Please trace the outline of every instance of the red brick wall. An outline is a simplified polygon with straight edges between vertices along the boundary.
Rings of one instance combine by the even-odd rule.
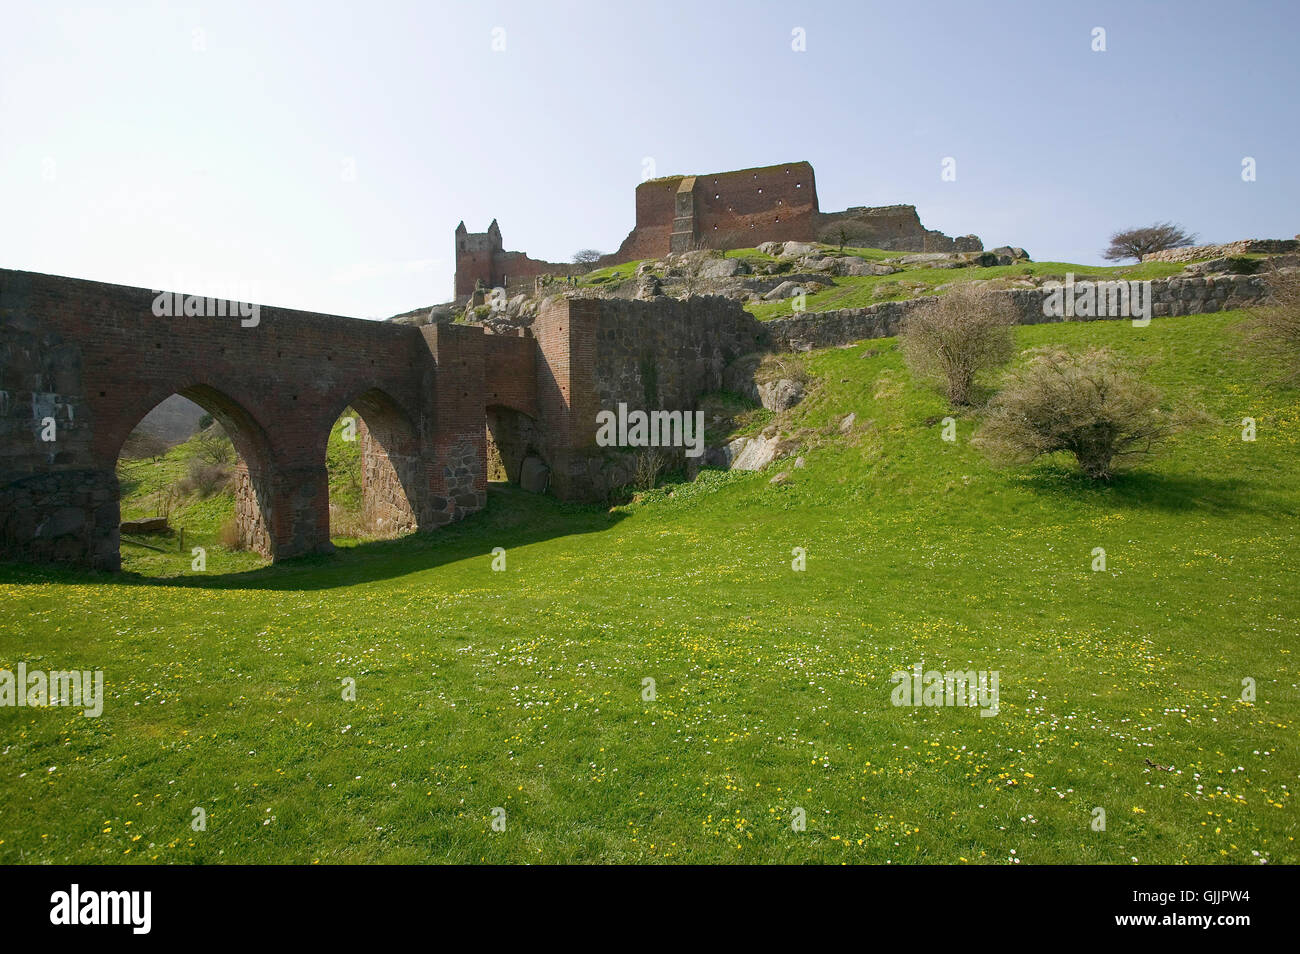
[[[656,179],[643,182],[637,187],[635,195],[635,227],[626,238],[615,255],[608,256],[610,263],[661,257],[667,254],[675,210],[675,198],[678,187],[683,177],[674,177],[666,179]]]
[[[456,265],[454,287],[454,295],[458,298],[470,295],[476,287],[476,283],[480,280],[488,287],[493,287],[492,274],[492,253],[486,250],[478,251],[462,251],[458,249],[456,253]]]
[[[696,176],[694,195],[697,240],[706,247],[722,249],[753,246],[766,241],[812,240],[818,204],[813,169],[807,161],[781,165]],[[680,176],[646,181],[636,189],[636,225],[615,254],[606,257],[601,264],[660,257],[669,254],[677,189],[685,177]]]
[[[487,406],[504,406],[537,418],[536,381],[536,362],[537,344],[527,329],[519,329],[524,333],[516,336],[500,335],[487,335],[484,339],[485,350],[484,355],[485,402]]]
[[[813,171],[810,164],[802,162],[785,165],[696,177],[695,202],[697,235],[704,245],[716,248],[752,247],[767,241],[807,241],[813,238],[813,219],[818,207]]]

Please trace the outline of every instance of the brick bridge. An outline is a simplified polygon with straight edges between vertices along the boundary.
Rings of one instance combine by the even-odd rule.
[[[556,378],[544,360],[539,380],[535,338],[486,335],[481,327],[454,325],[407,326],[261,306],[257,319],[232,317],[158,317],[154,291],[17,271],[0,272],[0,558],[119,568],[119,493],[115,467],[125,439],[147,412],[174,392],[195,401],[224,426],[239,455],[235,473],[236,521],[242,544],[275,559],[324,550],[330,546],[326,445],[332,426],[349,405],[357,411],[363,463],[363,498],[367,518],[390,528],[428,530],[459,519],[485,506],[487,427],[495,425],[507,470],[515,479],[524,454],[540,452],[538,432],[567,433],[568,382]],[[566,321],[552,322],[551,341],[567,348]],[[557,352],[556,364],[566,376],[568,362]]]

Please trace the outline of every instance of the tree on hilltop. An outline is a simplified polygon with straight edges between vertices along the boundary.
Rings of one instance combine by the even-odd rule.
[[[589,248],[587,249],[582,249],[574,253],[573,260],[573,264],[585,267],[589,269],[595,265],[604,254],[598,250]]]
[[[1103,253],[1104,258],[1111,261],[1118,261],[1128,258],[1135,258],[1140,262],[1145,254],[1193,245],[1197,237],[1194,233],[1187,233],[1180,226],[1170,222],[1164,222],[1145,227],[1118,231],[1111,236],[1109,246]]]

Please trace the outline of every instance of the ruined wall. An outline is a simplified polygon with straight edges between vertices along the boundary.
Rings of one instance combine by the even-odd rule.
[[[539,350],[537,389],[544,459],[551,468],[551,485],[556,495],[569,499],[600,499],[610,488],[630,482],[633,465],[629,454],[596,446],[596,413],[625,403],[629,409],[694,411],[702,394],[722,388],[722,370],[739,355],[757,350],[765,340],[762,325],[733,301],[719,297],[695,297],[688,300],[553,299],[546,304],[532,328]]]
[[[774,351],[803,351],[837,346],[865,339],[895,336],[908,312],[936,299],[932,296],[898,302],[887,302],[863,308],[801,314],[766,322],[767,344]],[[1262,305],[1268,293],[1265,277],[1228,275],[1209,277],[1178,277],[1151,281],[1152,315],[1156,317],[1188,315]],[[1039,288],[1006,290],[998,293],[1010,299],[1018,314],[1021,325],[1066,320],[1082,321],[1107,319],[1082,317],[1066,319],[1047,317],[1042,310],[1048,292]]]
[[[695,184],[696,208],[696,235],[707,248],[754,247],[766,241],[811,240],[818,206],[814,173],[810,163],[800,162],[784,165],[745,170],[697,177]]]
[[[640,184],[635,191],[635,226],[622,243],[616,253],[604,257],[598,264],[605,266],[622,262],[661,257],[669,251],[675,213],[675,198],[682,176],[648,180]]]
[[[543,274],[567,275],[575,270],[572,264],[554,263],[533,259],[522,252],[504,250],[501,233],[497,223],[494,219],[486,233],[468,233],[462,221],[454,233],[455,259],[454,297],[459,301],[472,294],[479,282],[488,288],[500,287]]]
[[[883,207],[856,207],[840,212],[816,214],[813,219],[814,240],[827,244],[912,252],[983,251],[983,245],[978,237],[971,235],[952,238],[938,231],[926,229],[921,223],[916,208],[910,204]]]
[[[636,225],[615,254],[602,259],[602,264],[658,257],[696,247],[725,248],[752,247],[765,241],[810,240],[818,208],[814,172],[809,162],[796,163],[696,176],[679,176],[656,179],[642,183],[636,190]]]

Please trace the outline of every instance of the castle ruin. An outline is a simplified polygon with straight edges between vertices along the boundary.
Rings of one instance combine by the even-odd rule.
[[[952,252],[981,251],[984,245],[976,235],[953,238],[923,226],[914,206],[856,207],[826,214],[819,209],[814,171],[809,162],[800,162],[703,175],[661,177],[642,182],[635,191],[635,225],[616,252],[599,260],[598,267],[705,248],[720,250],[755,247],[768,241],[803,241],[911,252]],[[492,288],[543,274],[570,274],[580,269],[573,265],[538,261],[521,252],[504,251],[499,225],[494,219],[486,233],[469,233],[461,221],[455,232],[456,257],[455,298],[460,302],[472,294],[478,282]]]

